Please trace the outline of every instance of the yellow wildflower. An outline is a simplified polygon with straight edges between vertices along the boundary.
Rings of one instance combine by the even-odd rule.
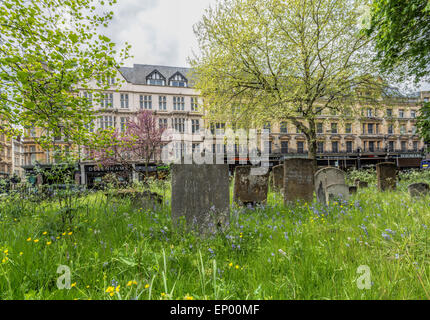
[[[149,288],[149,284],[146,284],[145,287],[145,289]]]
[[[23,254],[23,252],[20,252],[19,255],[22,256]]]
[[[36,239],[35,238],[34,243],[38,243],[39,241],[40,240]]]
[[[26,241],[29,242],[32,240],[30,236]]]
[[[137,283],[134,279],[133,281],[129,281],[127,284],[127,286],[131,286],[134,285],[132,284],[137,285]]]
[[[71,287],[76,287],[76,282],[75,282],[71,284]]]
[[[233,263],[229,263],[229,267],[232,267],[233,265]]]
[[[45,235],[47,234],[47,233],[46,231],[41,234]]]
[[[112,293],[114,290],[115,289],[111,286],[110,286],[106,289],[106,293]]]
[[[235,268],[238,269],[239,269],[239,265],[236,265]]]
[[[52,244],[52,243],[53,242],[49,241],[45,243],[48,245],[48,246]]]
[[[69,236],[72,235],[73,232],[69,232],[68,234]]]
[[[188,295],[186,295],[185,298],[185,300],[193,300],[193,297]]]

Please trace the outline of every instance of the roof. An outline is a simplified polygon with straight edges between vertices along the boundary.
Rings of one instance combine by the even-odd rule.
[[[133,67],[120,67],[119,70],[124,77],[126,81],[135,84],[146,85],[146,80],[149,75],[155,70],[159,72],[167,81],[178,72],[182,74],[188,81],[188,86],[191,87],[193,82],[190,80],[192,68],[178,67],[165,66],[157,65],[135,64],[134,63]]]

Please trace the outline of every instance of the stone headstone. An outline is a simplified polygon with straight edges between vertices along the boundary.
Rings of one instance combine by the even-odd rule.
[[[345,201],[349,200],[350,195],[349,191],[349,187],[345,184],[331,184],[326,187],[326,203],[329,203],[335,201],[341,200],[345,200]]]
[[[272,170],[272,177],[273,187],[275,190],[279,190],[283,189],[283,182],[284,170],[284,166],[282,165],[277,165],[279,166],[274,166]]]
[[[318,202],[326,204],[328,199],[326,193],[326,189],[328,185],[339,184],[345,184],[346,176],[345,172],[339,169],[332,167],[327,167],[319,170],[315,173],[315,190]]]
[[[396,181],[397,167],[395,163],[385,162],[376,165],[377,178],[378,184],[378,188],[380,191],[391,190],[395,190],[396,186]]]
[[[264,203],[267,201],[268,185],[269,176],[270,172],[267,169],[267,173],[263,175],[257,175],[251,174],[251,166],[237,166],[235,169],[234,196],[234,201],[239,203],[246,204],[251,204]]]
[[[358,193],[357,192],[357,188],[359,187],[355,186],[349,186],[349,193],[352,194]]]
[[[430,193],[430,189],[429,184],[425,183],[413,183],[415,184],[411,184],[408,186],[408,190],[411,196],[422,196]]]
[[[305,158],[293,158],[284,160],[284,200],[285,204],[294,203],[298,200],[309,202],[313,202],[314,182],[315,162],[313,159]]]
[[[368,182],[359,180],[360,179],[356,179],[355,182],[355,186],[357,186],[359,188],[367,188],[368,186]]]
[[[43,183],[43,178],[41,174],[38,174],[36,180],[36,184],[37,186],[41,186]]]
[[[230,200],[228,164],[204,164],[200,165],[194,164],[172,164],[172,191],[171,202],[173,224],[177,227],[181,222],[183,218],[188,230],[193,229],[202,235],[213,234],[219,230],[223,230],[229,225],[230,209]]]

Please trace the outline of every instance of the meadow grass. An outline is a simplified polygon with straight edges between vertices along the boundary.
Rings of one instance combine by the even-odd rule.
[[[90,194],[77,200],[73,223],[63,227],[58,204],[55,200],[36,203],[20,198],[3,199],[0,205],[0,299],[430,299],[430,280],[428,227],[430,223],[430,196],[412,199],[408,194],[404,183],[394,192],[377,192],[375,185],[361,190],[347,202],[341,201],[335,202],[326,207],[316,203],[302,203],[288,207],[283,205],[282,196],[274,191],[269,193],[267,205],[254,208],[243,208],[232,205],[230,226],[227,232],[203,239],[192,233],[172,231],[169,200],[171,191],[165,191],[166,200],[164,206],[155,210],[135,210],[129,200],[108,200],[102,192]],[[357,267],[367,265],[371,272],[371,289],[360,290],[357,285]],[[57,289],[58,265],[67,265],[71,271],[71,289]]]

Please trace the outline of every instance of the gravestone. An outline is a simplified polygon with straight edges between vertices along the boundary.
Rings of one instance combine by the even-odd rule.
[[[397,167],[395,163],[385,162],[376,165],[377,178],[378,184],[378,188],[380,191],[391,190],[395,190],[396,186],[396,181]]]
[[[284,166],[282,165],[277,165],[279,166],[274,166],[272,170],[272,177],[273,187],[275,190],[279,190],[283,189],[283,182],[284,170]]]
[[[352,194],[358,193],[357,192],[357,188],[359,187],[355,186],[349,186],[349,193]]]
[[[251,174],[251,166],[238,166],[235,168],[234,187],[234,202],[245,204],[245,205],[250,204],[254,205],[258,203],[264,203],[267,201],[268,185],[269,176],[270,172],[267,169],[267,173],[263,175],[257,175]]]
[[[415,184],[411,184],[408,186],[408,190],[411,196],[422,196],[427,194],[430,192],[430,188],[428,184],[426,183],[413,183]]]
[[[315,190],[318,202],[322,203],[327,204],[327,190],[327,186],[336,184],[345,185],[346,176],[345,172],[339,169],[332,167],[327,167],[319,170],[315,173]]]
[[[184,217],[188,231],[191,229],[196,231],[201,235],[214,234],[219,230],[223,230],[229,225],[230,207],[229,177],[228,164],[217,164],[213,165],[209,164],[172,164],[172,201],[171,206],[173,225],[178,227]]]
[[[307,158],[292,158],[284,160],[284,199],[284,204],[294,203],[298,200],[309,202],[312,202],[313,198],[314,184],[315,160]]]
[[[356,179],[355,182],[355,186],[357,186],[359,188],[367,188],[368,186],[368,182],[359,180],[360,179]]]
[[[348,201],[350,196],[349,189],[349,188],[346,184],[342,183],[339,184],[335,183],[326,186],[326,203],[330,203],[334,201],[343,200]]]

